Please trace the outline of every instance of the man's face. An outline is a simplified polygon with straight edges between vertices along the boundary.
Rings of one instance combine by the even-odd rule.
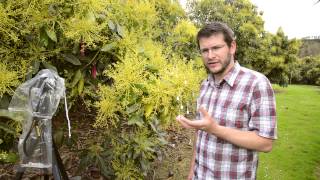
[[[230,47],[228,47],[228,46],[224,40],[224,38],[223,34],[219,33],[220,34],[214,34],[209,37],[204,37],[199,39],[199,42],[200,50],[204,64],[210,72],[214,75],[222,76],[224,75],[233,67],[234,63],[233,56],[235,52],[236,48],[236,46],[235,42],[232,42]]]

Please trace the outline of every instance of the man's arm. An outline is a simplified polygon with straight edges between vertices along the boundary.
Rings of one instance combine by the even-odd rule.
[[[183,116],[178,116],[177,119],[183,127],[187,128],[191,128],[203,130],[236,145],[241,147],[258,151],[267,152],[271,151],[272,147],[273,140],[271,139],[260,136],[254,131],[242,131],[237,129],[233,129],[231,128],[218,125],[215,120],[211,117],[205,109],[201,108],[200,107],[200,112],[202,113],[204,118],[200,120],[192,121],[188,119]]]
[[[270,152],[272,149],[273,140],[271,139],[260,136],[254,131],[243,131],[236,129],[234,129],[218,125],[218,127],[211,132],[208,132],[213,134],[215,134],[214,135],[227,141],[238,146],[248,149],[250,149],[262,152]]]

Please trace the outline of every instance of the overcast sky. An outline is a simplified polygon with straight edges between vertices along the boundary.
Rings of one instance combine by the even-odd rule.
[[[314,3],[318,0],[251,0],[252,3],[258,6],[258,9],[264,11],[263,17],[265,24],[265,29],[271,33],[275,33],[280,25],[285,33],[290,38],[300,38],[308,36],[320,36],[320,3],[316,4]]]
[[[258,9],[264,11],[263,17],[265,24],[265,29],[272,33],[276,33],[277,29],[281,26],[286,35],[290,38],[300,38],[308,36],[320,36],[320,3],[316,4],[314,3],[318,0],[251,0],[252,3],[258,6]],[[186,1],[187,0],[180,0],[183,7]]]

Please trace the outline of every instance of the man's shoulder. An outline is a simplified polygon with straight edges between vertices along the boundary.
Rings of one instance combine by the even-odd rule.
[[[269,81],[265,75],[257,71],[241,66],[240,69],[240,75],[241,73],[244,78],[253,79],[255,81]]]

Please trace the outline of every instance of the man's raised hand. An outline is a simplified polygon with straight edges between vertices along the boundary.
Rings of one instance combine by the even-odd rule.
[[[210,133],[214,133],[218,127],[219,126],[216,122],[202,106],[199,110],[199,112],[203,115],[203,119],[197,120],[190,120],[185,117],[181,115],[177,116],[176,119],[184,128],[192,129],[190,128],[197,129],[198,129],[206,131]]]

